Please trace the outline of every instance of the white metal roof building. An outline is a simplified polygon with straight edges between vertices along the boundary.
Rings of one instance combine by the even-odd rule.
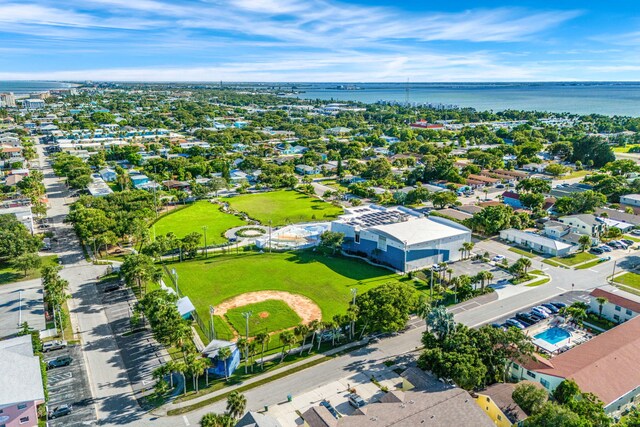
[[[345,234],[343,246],[345,252],[367,258],[375,262],[402,272],[412,271],[427,268],[436,263],[444,261],[454,261],[460,259],[461,254],[460,249],[463,243],[471,240],[471,233],[469,229],[455,222],[439,217],[426,217],[416,211],[402,207],[387,208],[375,205],[347,209],[346,214],[331,224],[331,230]]]

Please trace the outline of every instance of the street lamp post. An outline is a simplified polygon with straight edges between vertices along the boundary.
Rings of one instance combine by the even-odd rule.
[[[249,319],[253,312],[249,311],[247,312],[243,312],[242,314],[245,319],[246,323],[246,327],[245,346],[245,374],[247,374],[248,370],[247,371],[248,365],[247,367],[248,361],[248,341],[249,323]]]
[[[352,300],[352,306],[355,307],[356,302],[357,288],[351,288]],[[352,317],[350,328],[350,339],[353,339],[354,334],[355,322],[354,318]]]
[[[209,306],[210,320],[211,335],[210,338],[211,340],[215,339],[215,335],[214,322],[213,318],[215,310],[213,306],[211,305]]]
[[[269,252],[271,252],[272,240],[272,221],[270,218],[269,223]]]
[[[204,233],[204,250],[205,258],[209,257],[208,256],[207,245],[207,235],[206,233],[208,228],[206,225],[201,227]]]

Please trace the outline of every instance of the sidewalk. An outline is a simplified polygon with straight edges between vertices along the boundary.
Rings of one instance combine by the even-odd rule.
[[[349,349],[367,344],[368,339],[353,342],[330,350],[324,353],[318,354],[284,366],[273,370],[263,374],[259,374],[241,383],[218,390],[187,401],[177,403],[171,402],[150,412],[157,416],[166,416],[169,410],[188,407],[215,397],[221,395],[228,393],[241,387],[245,387],[254,383],[263,381],[295,368],[323,358],[329,356],[336,354]],[[291,354],[300,350],[299,346],[298,348],[291,350]],[[276,354],[269,357],[273,358],[280,357],[280,354]]]

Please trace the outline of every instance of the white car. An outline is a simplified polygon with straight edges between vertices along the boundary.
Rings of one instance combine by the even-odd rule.
[[[546,310],[541,309],[543,308],[537,307],[533,307],[530,311],[540,317],[545,318],[543,319],[549,318],[549,315]]]
[[[499,255],[497,255],[492,258],[492,261],[497,262],[501,262],[504,258],[505,260],[505,256]]]
[[[62,349],[67,347],[67,342],[63,340],[54,340],[56,341],[51,341],[43,343],[43,347],[42,351],[45,352]]]

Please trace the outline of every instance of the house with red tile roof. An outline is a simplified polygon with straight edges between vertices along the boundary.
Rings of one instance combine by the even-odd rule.
[[[640,352],[640,317],[635,317],[618,326],[550,359],[545,359],[538,355],[528,360],[518,363],[512,363],[511,374],[514,379],[534,381],[538,382],[551,393],[565,379],[573,379],[583,392],[591,392],[603,401],[605,411],[611,415],[618,415],[633,405],[640,395],[640,371],[637,364],[637,359]]]
[[[590,294],[589,310],[611,321],[618,323],[627,321],[637,316],[640,312],[640,296],[631,293],[611,285],[606,285],[594,289]],[[605,298],[606,302],[602,306],[602,311],[600,305],[599,298]]]

